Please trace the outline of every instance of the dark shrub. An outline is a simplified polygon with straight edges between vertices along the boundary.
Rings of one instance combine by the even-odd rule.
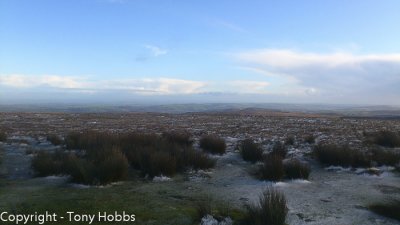
[[[383,216],[398,220],[400,221],[400,200],[390,200],[392,201],[382,203],[378,203],[370,205],[368,208],[372,211]]]
[[[380,166],[385,165],[390,166],[394,166],[399,163],[400,163],[400,152],[396,152],[389,150],[380,149],[376,148],[376,149],[371,150],[372,157],[371,157],[373,161],[377,163]]]
[[[370,136],[372,136],[371,138],[373,143],[379,145],[386,147],[400,147],[400,136],[398,133],[389,131],[379,131],[381,132],[374,133]]]
[[[265,180],[277,181],[281,180],[284,176],[284,168],[283,164],[282,159],[280,156],[271,154],[266,157],[265,158],[263,164],[259,169],[258,174],[260,179]]]
[[[263,152],[259,144],[255,143],[254,142],[252,139],[246,139],[239,143],[239,149],[242,156],[243,160],[252,162],[253,163],[257,162],[262,160],[262,156]]]
[[[246,213],[244,218],[241,222],[242,225],[285,225],[285,222],[288,210],[286,205],[286,201],[285,197],[282,193],[271,187],[268,187],[263,193],[259,200],[258,204],[252,205],[246,205]]]
[[[5,142],[7,139],[7,134],[5,132],[1,131],[0,132],[0,142]]]
[[[276,142],[273,146],[271,154],[277,155],[283,158],[285,158],[287,154],[287,149],[285,145],[284,145],[280,142]]]
[[[315,139],[314,135],[309,135],[305,137],[304,140],[306,143],[311,144],[315,143]]]
[[[349,167],[347,166],[358,167],[366,167],[370,166],[370,160],[367,154],[364,153],[359,150],[351,149],[346,145],[342,146],[333,145],[332,143],[327,145],[318,145],[314,147],[314,153],[318,160],[322,163],[327,165],[342,166]]]
[[[308,179],[310,172],[310,168],[308,164],[306,163],[304,163],[296,159],[293,159],[284,163],[285,177],[289,179]]]
[[[208,136],[203,136],[200,140],[200,147],[205,151],[214,154],[219,154],[221,155],[225,153],[226,149],[226,144],[224,139],[216,136],[206,135]]]
[[[295,140],[294,136],[288,136],[285,141],[285,144],[288,145],[294,145]]]
[[[58,136],[54,134],[50,134],[52,135],[48,135],[46,139],[48,140],[46,141],[48,141],[54,145],[61,145],[63,142],[63,140]]]

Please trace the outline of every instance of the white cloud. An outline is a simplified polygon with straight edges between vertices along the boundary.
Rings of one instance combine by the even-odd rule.
[[[296,68],[316,65],[321,64],[329,68],[344,66],[359,66],[363,63],[380,61],[397,63],[400,62],[400,54],[380,54],[356,55],[349,53],[340,52],[328,54],[313,53],[297,52],[292,50],[282,49],[267,49],[263,50],[259,50],[241,53],[237,55],[242,60],[255,63],[267,65],[276,68]]]
[[[121,79],[106,79],[102,80],[90,79],[86,77],[47,75],[21,75],[16,74],[12,75],[0,75],[0,86],[11,88],[15,90],[25,90],[34,88],[41,91],[54,90],[72,91],[83,94],[94,94],[98,92],[110,91],[117,92],[123,92],[142,95],[181,95],[205,93],[209,92],[265,94],[269,92],[268,88],[269,83],[264,81],[244,80],[212,81],[200,81],[179,79],[163,77],[153,78]]]
[[[145,45],[144,47],[148,49],[152,52],[153,56],[157,57],[160,56],[165,55],[169,52],[165,49],[163,49],[157,46],[151,45]]]
[[[90,80],[87,78],[82,78],[71,76],[43,75],[39,76],[25,75],[0,75],[0,85],[15,88],[51,88],[75,90],[84,93],[92,93],[96,91],[114,90],[125,91],[142,94],[191,94],[200,92],[202,88],[206,86],[206,82],[188,80],[167,78],[153,78],[131,79],[96,80]]]
[[[328,99],[340,98],[344,99],[350,95],[354,95],[355,100],[372,97],[377,98],[385,98],[385,96],[400,96],[400,54],[364,54],[360,55],[342,52],[338,52],[327,54],[304,52],[295,51],[286,49],[262,49],[260,50],[248,51],[235,54],[236,59],[240,61],[241,68],[250,71],[270,77],[278,77],[286,81],[287,85],[294,89],[303,90],[304,94],[324,96]]]
[[[85,85],[82,79],[78,77],[58,76],[54,75],[34,76],[30,76],[14,74],[12,75],[0,75],[0,84],[13,87],[20,88],[34,87],[41,86],[45,86],[57,88],[61,88],[74,89],[83,88]]]
[[[208,84],[206,82],[187,80],[168,78],[143,78],[141,79],[123,79],[109,80],[105,80],[98,82],[97,86],[101,89],[116,90],[125,90],[136,93],[149,94],[191,94],[200,92],[202,88]]]

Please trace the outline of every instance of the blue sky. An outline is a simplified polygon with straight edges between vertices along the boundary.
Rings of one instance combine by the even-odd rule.
[[[72,102],[76,101],[99,102],[111,102],[115,101],[136,103],[140,101],[197,102],[265,102],[320,103],[382,104],[400,105],[400,29],[398,29],[400,1],[374,1],[370,0],[334,1],[238,1],[127,0],[0,0],[0,103],[27,102]]]

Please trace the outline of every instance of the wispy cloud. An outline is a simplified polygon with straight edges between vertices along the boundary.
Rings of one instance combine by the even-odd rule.
[[[286,49],[259,49],[235,54],[235,58],[239,61],[240,68],[243,69],[265,75],[279,77],[283,79],[295,89],[303,89],[305,94],[322,95],[334,98],[343,98],[350,96],[360,99],[372,97],[374,94],[376,98],[385,98],[385,96],[395,96],[400,97],[400,58],[400,54],[356,54],[345,52],[324,53],[303,52]]]
[[[131,79],[96,80],[91,80],[87,78],[83,78],[72,76],[42,75],[43,76],[23,75],[13,74],[15,75],[0,75],[0,85],[19,89],[28,88],[49,88],[66,89],[84,91],[90,91],[92,94],[94,91],[115,90],[126,91],[134,93],[149,94],[188,94],[200,92],[201,88],[205,86],[207,82],[168,78],[153,78]]]
[[[144,47],[150,50],[153,56],[157,57],[159,56],[166,55],[168,52],[168,50],[160,48],[160,47],[153,45],[145,45]]]
[[[78,92],[84,94],[93,94],[97,92],[112,91],[129,93],[143,95],[181,95],[196,94],[214,92],[226,93],[259,94],[264,94],[268,93],[268,89],[269,83],[264,81],[244,80],[208,81],[188,80],[164,77],[152,78],[124,79],[120,79],[94,80],[89,77],[84,78],[75,76],[43,75],[38,76],[30,75],[10,74],[12,75],[0,75],[0,87],[5,87],[10,88],[16,91],[33,89],[45,91],[54,90],[71,92]]]
[[[70,76],[45,75],[41,76],[30,76],[14,74],[12,75],[0,75],[0,84],[3,85],[19,88],[26,88],[40,86],[46,86],[56,88],[76,89],[83,88],[87,85],[83,78]]]

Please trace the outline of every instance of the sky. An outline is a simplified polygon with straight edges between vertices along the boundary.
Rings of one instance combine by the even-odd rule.
[[[27,103],[184,103],[233,102],[262,103],[302,103],[400,105],[400,12],[400,1],[394,0],[300,0],[296,1],[248,0],[206,0],[198,1],[176,0],[0,0],[0,104]]]

